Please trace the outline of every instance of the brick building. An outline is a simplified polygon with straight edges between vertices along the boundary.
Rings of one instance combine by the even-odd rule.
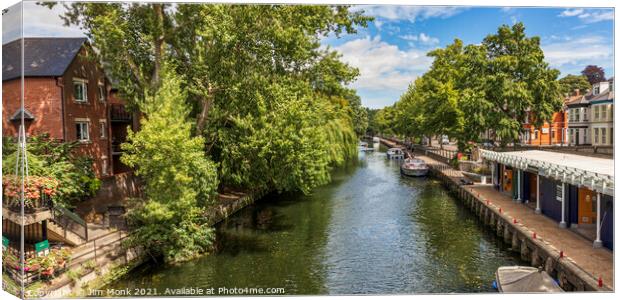
[[[529,111],[526,120],[522,126],[522,132],[520,136],[521,143],[525,145],[534,145],[538,146],[545,145],[566,145],[568,141],[567,133],[568,123],[566,109],[562,108],[560,111],[553,113],[550,122],[544,122],[541,127],[537,128],[532,124],[536,117],[534,113]]]
[[[111,107],[124,110],[122,99],[110,96],[112,87],[99,63],[94,59],[93,50],[85,38],[23,38],[24,82],[24,112],[20,107],[21,65],[21,54],[22,40],[19,39],[3,45],[3,136],[16,136],[22,114],[24,115],[27,135],[31,136],[46,133],[52,138],[64,141],[79,141],[78,154],[87,156],[93,159],[94,168],[98,177],[105,177],[116,173],[113,166],[112,141],[124,141],[126,126],[113,132],[110,117]],[[130,115],[128,125],[133,124],[133,119]],[[113,98],[114,104],[109,102]]]

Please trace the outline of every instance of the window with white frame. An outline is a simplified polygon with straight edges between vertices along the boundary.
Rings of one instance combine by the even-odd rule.
[[[100,102],[105,102],[106,100],[106,90],[104,85],[103,84],[99,84],[98,87],[98,97]]]
[[[599,130],[598,128],[594,128],[594,143],[597,144],[598,144],[599,138]]]
[[[602,105],[604,106],[601,106],[601,116],[602,120],[605,120],[607,116],[607,109],[606,105]]]
[[[106,156],[105,156],[101,158],[102,174],[104,175],[108,175],[108,161]]]
[[[563,197],[562,194],[562,184],[561,182],[556,184],[556,200],[560,202],[561,202]]]
[[[98,136],[102,139],[105,139],[107,136],[107,124],[106,120],[100,120],[99,123],[99,131],[100,135]]]
[[[607,132],[606,128],[601,128],[601,144],[606,144],[606,130]]]
[[[90,141],[89,132],[89,122],[87,121],[76,121],[76,139],[81,142],[85,142]]]
[[[73,88],[74,100],[77,102],[86,102],[88,101],[87,92],[87,86],[88,88],[87,80],[77,78],[73,80]]]
[[[594,109],[594,120],[592,121],[597,121],[599,118],[599,106],[595,106]]]

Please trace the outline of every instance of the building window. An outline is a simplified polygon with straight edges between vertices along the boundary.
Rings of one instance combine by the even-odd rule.
[[[601,116],[602,120],[606,120],[607,114],[607,107],[605,106],[601,106]]]
[[[78,141],[85,142],[89,141],[89,122],[85,121],[80,121],[76,122],[76,138]]]
[[[105,139],[107,136],[107,125],[105,120],[101,120],[100,119],[99,124],[100,135],[99,135],[101,139]]]
[[[601,128],[601,144],[606,144],[606,128]]]
[[[609,133],[610,139],[610,145],[613,145],[613,140],[614,136],[613,135],[613,127],[610,127],[610,135]]]
[[[102,175],[108,175],[108,161],[106,156],[102,157],[102,164],[101,162],[102,170]]]
[[[87,81],[82,79],[76,79],[73,81],[74,99],[77,102],[86,102],[88,101],[87,96]]]
[[[588,143],[589,139],[588,141],[588,135],[589,131],[590,130],[586,129],[581,130],[583,131],[583,143]]]
[[[105,102],[106,100],[106,93],[105,86],[103,84],[99,84],[98,87],[98,93],[99,101],[101,102]]]
[[[599,133],[599,129],[597,128],[595,128],[594,131],[594,144],[598,144]]]
[[[594,120],[592,121],[597,121],[599,118],[599,106],[595,106],[594,109]]]
[[[556,183],[556,200],[560,202],[561,202],[563,197],[562,194],[562,183],[558,183],[557,185]]]
[[[596,86],[595,88],[594,86],[594,93],[592,94],[596,95],[600,93],[600,86]]]

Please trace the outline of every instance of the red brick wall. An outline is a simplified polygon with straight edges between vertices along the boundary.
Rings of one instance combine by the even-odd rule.
[[[562,129],[567,128],[568,124],[565,122],[567,115],[565,112],[557,112],[552,115],[552,124],[545,122],[541,128],[537,128],[538,130],[538,135],[536,139],[534,139],[535,128],[530,124],[524,124],[523,126],[524,130],[530,130],[531,141],[526,141],[527,144],[532,145],[545,145],[562,144]],[[548,129],[547,133],[543,133],[543,128]],[[551,135],[551,131],[553,131],[553,138]]]
[[[113,174],[112,165],[112,159],[110,151],[110,123],[108,115],[108,98],[106,95],[106,101],[100,102],[98,94],[98,83],[104,84],[106,92],[109,91],[109,85],[106,81],[103,70],[98,66],[96,62],[87,57],[87,48],[83,47],[77,57],[68,68],[62,78],[65,86],[65,109],[64,113],[65,121],[66,137],[67,141],[77,141],[76,119],[87,119],[89,122],[89,133],[90,141],[82,143],[78,149],[78,153],[89,157],[94,160],[94,167],[96,172],[99,177],[105,176]],[[87,103],[80,103],[76,102],[73,94],[73,79],[80,78],[88,81],[87,94]],[[104,138],[100,138],[100,120],[106,120],[106,133]],[[104,173],[104,166],[106,169]]]
[[[57,86],[56,78],[48,77],[32,77],[24,79],[24,100],[26,109],[33,114],[35,120],[31,122],[27,122],[27,136],[49,133],[52,138],[63,139],[61,112],[61,87]],[[20,90],[21,88],[20,79],[13,79],[15,80],[4,81],[2,90],[3,98],[2,116],[3,116],[2,126],[3,130],[2,132],[3,136],[16,136],[19,122],[12,122],[9,120],[20,107]]]

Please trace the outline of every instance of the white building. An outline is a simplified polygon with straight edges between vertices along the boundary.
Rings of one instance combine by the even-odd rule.
[[[613,100],[614,96],[613,87],[613,77],[611,80],[594,84],[591,92],[585,95],[580,95],[577,93],[567,101],[568,125],[568,137],[570,145],[582,145],[609,146],[613,145]]]

